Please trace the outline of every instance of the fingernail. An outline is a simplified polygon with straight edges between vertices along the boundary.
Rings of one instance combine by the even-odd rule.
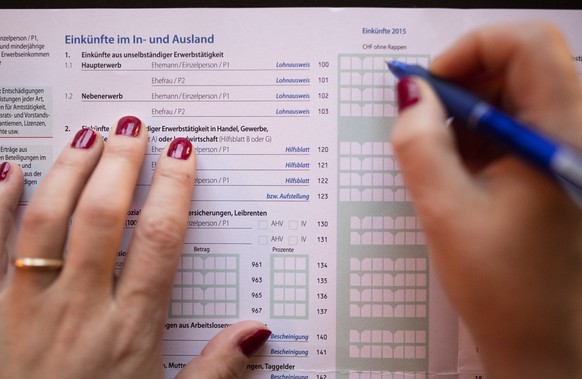
[[[420,99],[420,91],[418,86],[414,80],[410,78],[406,77],[398,82],[397,86],[398,108],[399,112],[401,112],[405,109],[412,105],[416,104]]]
[[[187,160],[190,156],[192,152],[192,144],[187,138],[179,137],[173,140],[170,144],[168,149],[167,156],[173,158],[183,160]]]
[[[265,343],[270,336],[272,332],[266,329],[261,329],[256,331],[241,342],[240,347],[241,351],[248,357],[252,355]]]
[[[134,137],[138,136],[142,125],[141,121],[139,118],[132,116],[125,116],[118,121],[116,131],[116,135],[122,135]]]
[[[89,149],[94,143],[96,139],[96,132],[91,129],[86,128],[78,131],[75,135],[71,144],[71,147],[81,149]]]
[[[4,163],[0,164],[0,181],[2,181],[6,179],[11,168],[11,166],[9,162],[2,162]]]

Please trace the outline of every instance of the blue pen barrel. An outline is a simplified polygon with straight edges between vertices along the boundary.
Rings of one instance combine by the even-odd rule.
[[[557,144],[529,128],[518,123],[509,116],[495,109],[474,95],[460,89],[453,84],[431,75],[425,71],[424,77],[429,80],[445,107],[449,115],[459,122],[464,123],[468,127],[476,129],[490,135],[512,152],[525,159],[544,171],[552,175],[551,161],[558,148]]]
[[[486,111],[476,120],[476,125],[477,129],[494,136],[510,150],[538,167],[543,169],[552,175],[551,164],[552,160],[558,149],[556,144],[537,132],[534,132],[529,128],[517,123],[511,118],[505,114],[488,107]]]
[[[459,90],[459,88],[450,83],[431,75],[427,73],[424,78],[428,80],[439,97],[445,108],[449,116],[453,118],[462,124],[468,123],[474,110],[477,105],[482,103],[482,101],[471,93]],[[473,125],[465,125],[469,127]]]

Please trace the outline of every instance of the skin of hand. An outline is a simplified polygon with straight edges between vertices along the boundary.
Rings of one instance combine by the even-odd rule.
[[[582,211],[556,184],[514,156],[491,149],[487,138],[447,126],[444,110],[427,82],[409,77],[398,84],[400,114],[392,135],[392,142],[419,219],[425,230],[430,257],[446,292],[473,335],[490,378],[567,378],[582,377]],[[582,148],[582,88],[565,39],[554,26],[540,23],[487,26],[469,33],[433,61],[431,71],[477,93],[521,120],[560,140]]]
[[[0,176],[3,178],[0,187],[0,291],[3,287],[4,281],[2,280],[7,270],[9,262],[9,256],[8,252],[13,248],[16,231],[16,209],[23,190],[24,177],[21,169],[18,165],[14,165],[6,162],[2,165]]]
[[[15,268],[10,276],[3,270],[4,281],[0,294],[0,378],[57,378],[61,379],[118,378],[163,378],[162,341],[169,298],[175,272],[180,258],[195,177],[195,155],[190,142],[182,137],[169,144],[159,158],[149,193],[133,235],[121,275],[114,277],[114,265],[121,240],[124,223],[130,206],[147,145],[147,127],[137,118],[124,116],[112,130],[106,145],[97,133],[87,129],[81,130],[63,151],[27,206],[20,226],[15,248],[17,257],[59,258],[67,246],[67,257],[61,271]],[[241,377],[250,356],[269,338],[270,331],[259,321],[244,321],[225,329],[209,342],[203,352],[183,369],[177,377],[184,379],[199,378],[228,379]],[[23,186],[23,171],[15,164],[11,164],[0,185],[0,237],[3,241],[0,261],[5,262],[9,253],[8,236],[14,228],[15,211]]]

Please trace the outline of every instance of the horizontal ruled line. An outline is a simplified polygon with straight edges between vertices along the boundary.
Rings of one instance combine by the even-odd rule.
[[[310,102],[310,100],[185,100],[177,99],[175,100],[81,100],[82,103],[301,103]]]
[[[152,84],[152,87],[310,87],[312,84]]]
[[[206,169],[198,168],[197,170],[198,172],[205,171],[203,172],[209,171],[226,172],[230,171],[235,172],[251,172],[255,171],[260,172],[308,172],[311,170],[307,169],[218,169],[220,168],[212,169]]]
[[[251,230],[254,228],[248,227],[187,227],[187,229],[195,229],[214,230]]]
[[[202,155],[209,156],[310,156],[310,153],[199,153],[197,152],[196,156],[204,156]],[[145,155],[157,156],[160,154],[152,153],[146,153]]]
[[[51,136],[8,136],[0,135],[0,139],[4,138],[7,139],[53,139],[53,137]]]
[[[203,242],[189,243],[185,242],[184,245],[251,245],[254,243],[246,242]]]
[[[309,358],[305,356],[299,356],[291,355],[285,356],[287,355],[279,355],[257,354],[253,354],[253,357],[283,357],[304,358]],[[182,354],[170,354],[166,355],[162,355],[165,357],[184,357],[195,358],[199,356],[200,355]],[[181,342],[186,342],[190,340],[185,340]],[[180,342],[180,340],[176,340],[176,342]],[[170,342],[170,340],[163,340],[166,341]],[[197,342],[204,342],[202,341],[194,341]],[[176,318],[178,317],[173,317]]]
[[[219,168],[213,169],[208,169],[198,168],[197,171],[250,171],[258,171],[289,172],[308,172],[311,170],[309,169],[295,169],[289,168],[291,169],[223,169]]]
[[[309,187],[309,185],[305,184],[196,184],[196,187]]]
[[[234,199],[230,200],[226,199],[194,199],[190,201],[193,202],[203,202],[201,201],[208,202],[258,202],[281,203],[307,203],[310,201],[308,200],[286,200],[280,199],[282,200],[276,199],[254,200]]]
[[[310,71],[310,68],[281,68],[259,69],[261,68],[253,69],[228,69],[224,68],[220,69],[194,69],[196,68],[188,69],[169,69],[161,68],[157,69],[153,68],[143,69],[91,69],[87,68],[85,69],[81,69],[81,71],[129,71],[127,72],[136,71],[147,71],[154,72],[158,71],[162,72],[166,71],[185,72],[267,72],[300,71]],[[181,59],[179,58],[173,58],[176,59]]]
[[[153,115],[152,118],[236,118],[250,118],[248,117],[257,118],[309,118],[311,115],[194,115],[190,116],[186,115],[187,116],[165,115]]]

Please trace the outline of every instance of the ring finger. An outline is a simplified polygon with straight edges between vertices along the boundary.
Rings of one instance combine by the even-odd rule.
[[[3,161],[0,165],[0,288],[2,287],[2,283],[7,270],[7,265],[10,255],[10,249],[12,247],[12,238],[14,229],[17,205],[23,189],[23,174],[21,168],[16,164]]]
[[[16,259],[23,263],[30,259],[37,259],[50,261],[61,259],[65,243],[69,220],[75,208],[79,196],[86,182],[100,157],[103,147],[103,142],[96,132],[90,129],[83,129],[78,131],[69,144],[65,147],[52,168],[33,196],[23,216],[21,228],[17,243],[17,252]],[[42,288],[49,284],[56,276],[56,270],[39,270],[27,265],[15,271],[13,284],[22,287],[28,286],[32,289]]]

